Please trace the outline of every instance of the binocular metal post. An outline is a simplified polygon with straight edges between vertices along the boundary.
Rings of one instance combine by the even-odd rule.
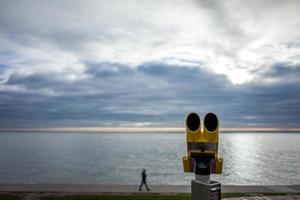
[[[210,160],[196,160],[195,163],[195,180],[191,180],[191,199],[194,200],[221,200],[221,185],[219,182],[213,181],[210,180],[210,176],[211,172],[210,167]]]

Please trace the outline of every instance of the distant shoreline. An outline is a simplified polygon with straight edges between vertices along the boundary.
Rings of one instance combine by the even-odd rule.
[[[185,128],[175,127],[54,127],[52,128],[0,128],[0,133],[3,132],[66,132],[87,133],[185,133]],[[300,128],[221,128],[219,133],[300,133]]]

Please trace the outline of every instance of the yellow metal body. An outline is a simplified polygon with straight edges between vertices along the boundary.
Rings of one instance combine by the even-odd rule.
[[[223,159],[218,157],[218,151],[219,129],[219,124],[217,119],[217,126],[213,128],[215,129],[211,131],[210,132],[204,124],[203,130],[201,130],[201,124],[200,122],[199,127],[197,130],[193,131],[189,128],[187,124],[187,119],[185,125],[186,129],[187,151],[187,156],[183,156],[183,164],[184,172],[194,172],[194,163],[195,161],[193,157],[192,159],[192,155],[208,155],[212,157],[213,157],[211,161],[211,172],[215,174],[221,174],[222,172]],[[217,116],[216,115],[212,113],[207,113],[215,116]]]

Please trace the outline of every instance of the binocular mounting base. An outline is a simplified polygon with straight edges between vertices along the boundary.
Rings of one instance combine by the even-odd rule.
[[[221,185],[219,182],[213,181],[209,181],[209,183],[196,180],[192,180],[191,183],[191,200],[221,200]]]
[[[191,191],[192,195],[191,196],[191,200],[221,200],[221,183],[215,181],[211,181],[210,179],[211,169],[211,158],[203,157],[197,157],[195,160],[195,164],[194,168],[195,174],[195,180],[191,180]]]

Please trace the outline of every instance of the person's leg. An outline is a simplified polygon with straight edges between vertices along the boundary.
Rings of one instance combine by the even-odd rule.
[[[143,181],[142,181],[139,187],[139,191],[142,191]]]
[[[150,190],[147,185],[146,180],[144,183],[147,190],[147,191],[151,191]]]

